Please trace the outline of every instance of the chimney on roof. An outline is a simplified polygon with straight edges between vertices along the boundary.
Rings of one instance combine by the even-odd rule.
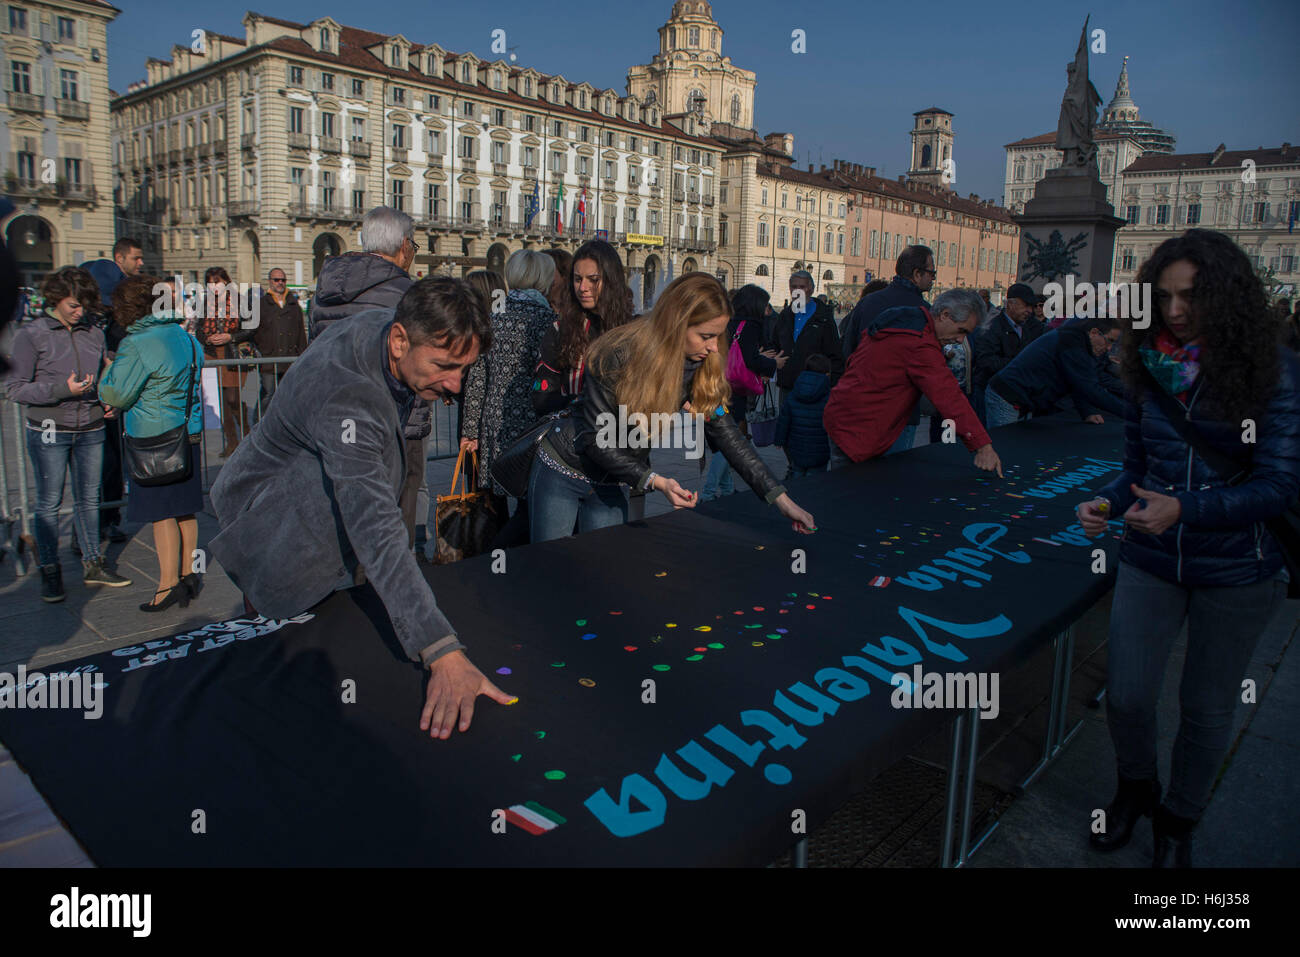
[[[901,173],[898,177],[899,184],[907,184],[906,176]]]
[[[1209,165],[1214,165],[1224,154],[1226,150],[1224,143],[1220,143],[1215,150],[1212,155]]]
[[[1286,157],[1288,155],[1291,145],[1289,142],[1284,142],[1281,148],[1280,153],[1282,157]]]

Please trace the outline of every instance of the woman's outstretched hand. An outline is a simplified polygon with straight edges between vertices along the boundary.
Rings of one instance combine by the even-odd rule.
[[[773,502],[786,518],[791,520],[793,529],[797,532],[804,534],[810,534],[816,531],[815,521],[812,515],[798,506],[786,492]]]

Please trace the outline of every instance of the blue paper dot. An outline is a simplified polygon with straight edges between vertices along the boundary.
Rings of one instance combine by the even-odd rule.
[[[597,637],[596,633],[588,633],[581,636],[581,639],[585,641],[591,640]]]
[[[789,784],[792,779],[792,772],[787,768],[778,764],[771,764],[764,767],[764,775],[769,782],[779,785]]]

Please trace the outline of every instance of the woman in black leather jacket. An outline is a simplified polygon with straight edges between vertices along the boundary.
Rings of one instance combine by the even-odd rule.
[[[1108,519],[1123,519],[1124,532],[1110,621],[1108,656],[1107,718],[1118,764],[1118,788],[1101,828],[1090,835],[1094,848],[1111,851],[1127,844],[1139,817],[1154,814],[1155,866],[1190,866],[1192,838],[1231,739],[1233,714],[1252,652],[1287,591],[1283,556],[1269,529],[1300,493],[1300,360],[1278,348],[1276,323],[1268,316],[1262,287],[1246,255],[1227,235],[1196,228],[1161,244],[1140,270],[1136,282],[1153,284],[1155,309],[1149,328],[1124,334],[1122,370],[1131,394],[1126,409],[1124,472],[1092,501],[1078,506],[1079,522],[1089,536],[1105,531]],[[1188,643],[1180,687],[1180,724],[1172,755],[1172,776],[1162,802],[1157,770],[1156,713],[1167,658],[1185,622]],[[1231,461],[1230,472],[1246,471],[1245,481],[1230,482],[1206,457]],[[1197,434],[1195,445],[1181,433]]]
[[[580,533],[626,521],[628,496],[624,488],[661,491],[675,507],[694,507],[697,498],[673,480],[656,474],[648,464],[647,422],[638,424],[638,415],[666,416],[683,411],[693,414],[692,427],[703,421],[703,432],[761,499],[778,507],[800,533],[815,530],[813,518],[793,502],[725,411],[730,395],[718,342],[732,313],[722,284],[705,273],[690,273],[674,281],[665,290],[651,313],[640,321],[607,332],[590,348],[582,394],[540,443],[529,481],[531,539],[534,543],[570,535],[576,518]]]

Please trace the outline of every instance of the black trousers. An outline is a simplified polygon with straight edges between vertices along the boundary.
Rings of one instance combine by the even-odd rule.
[[[101,502],[121,500],[124,493],[122,466],[122,447],[123,439],[121,417],[120,411],[116,417],[104,420],[106,429],[103,456],[103,462],[101,482]],[[101,509],[99,518],[100,528],[121,524],[121,513],[119,508]]]

